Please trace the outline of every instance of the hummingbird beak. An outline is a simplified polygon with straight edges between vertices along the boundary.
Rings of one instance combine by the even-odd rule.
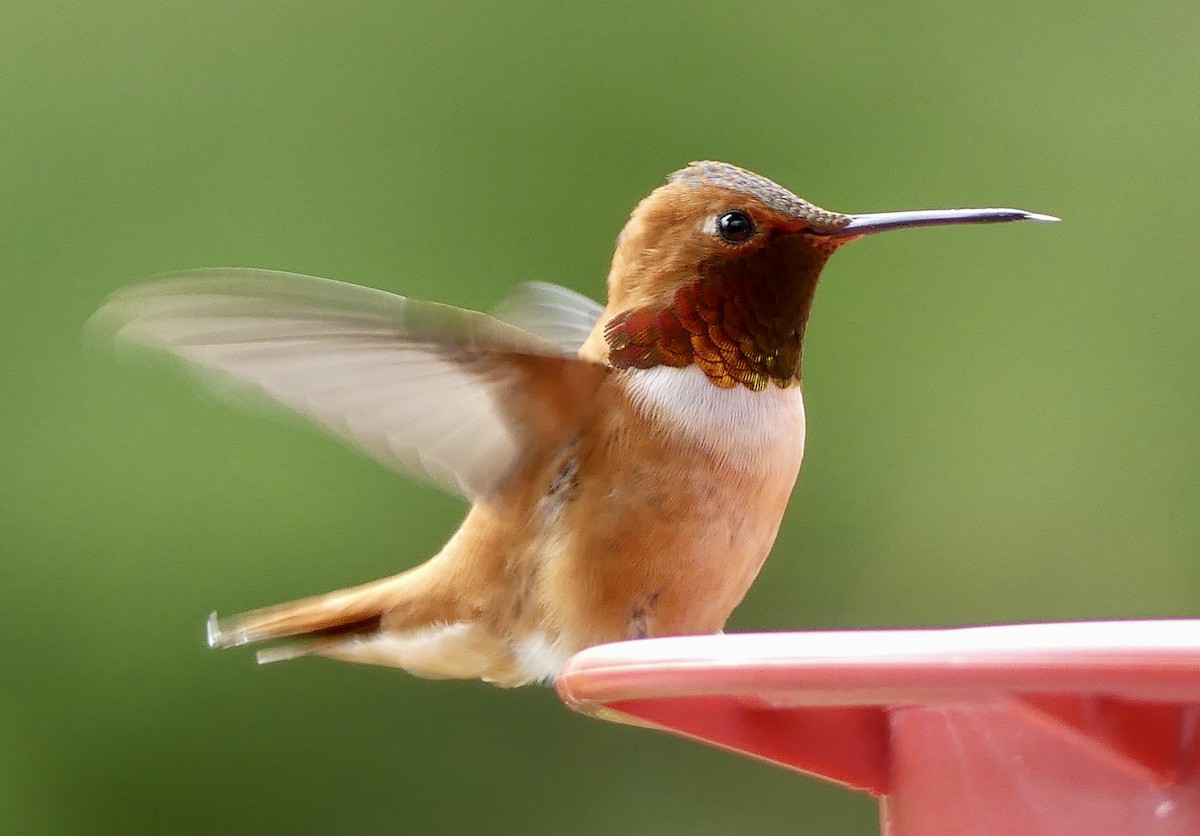
[[[1054,216],[1009,208],[985,208],[981,209],[951,209],[906,211],[856,214],[851,216],[850,222],[845,226],[828,234],[832,237],[856,237],[877,232],[903,228],[958,224],[971,224],[994,223],[1025,220],[1041,222],[1056,222],[1061,220]]]

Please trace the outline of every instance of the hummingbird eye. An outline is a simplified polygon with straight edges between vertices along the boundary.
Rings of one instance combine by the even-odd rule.
[[[749,240],[755,234],[755,226],[753,220],[747,213],[740,210],[733,210],[721,214],[716,221],[716,231],[723,240],[731,244],[741,244]]]

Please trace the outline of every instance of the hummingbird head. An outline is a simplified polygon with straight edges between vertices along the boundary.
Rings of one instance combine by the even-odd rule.
[[[698,365],[715,385],[725,388],[741,385],[757,391],[773,383],[783,388],[799,380],[803,334],[820,273],[829,256],[841,245],[876,231],[913,226],[1051,218],[1009,209],[945,210],[848,215],[822,209],[766,178],[727,163],[702,160],[672,174],[666,183],[639,203],[619,237],[608,281],[609,300],[604,327],[610,365],[622,369]]]

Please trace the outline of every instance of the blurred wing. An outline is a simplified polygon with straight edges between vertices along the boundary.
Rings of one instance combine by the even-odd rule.
[[[496,317],[553,343],[564,354],[576,355],[602,315],[604,307],[589,298],[559,285],[541,282],[530,282],[520,286],[514,294],[501,302],[494,313]]]
[[[379,290],[308,276],[250,269],[220,269],[183,272],[115,293],[93,317],[93,323],[121,340],[166,349],[209,373],[214,384],[240,383],[310,418],[379,461],[401,472],[416,474],[472,500],[488,493],[530,446],[556,438],[579,419],[607,368],[563,355],[548,341],[487,315],[433,303],[417,302]]]

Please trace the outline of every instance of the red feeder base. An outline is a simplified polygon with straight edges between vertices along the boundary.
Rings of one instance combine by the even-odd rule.
[[[1026,625],[939,630],[727,635],[642,640],[591,648],[571,658],[560,675],[557,688],[564,701],[577,710],[615,721],[659,728],[868,791],[880,798],[884,836],[1200,836],[1200,620]]]

